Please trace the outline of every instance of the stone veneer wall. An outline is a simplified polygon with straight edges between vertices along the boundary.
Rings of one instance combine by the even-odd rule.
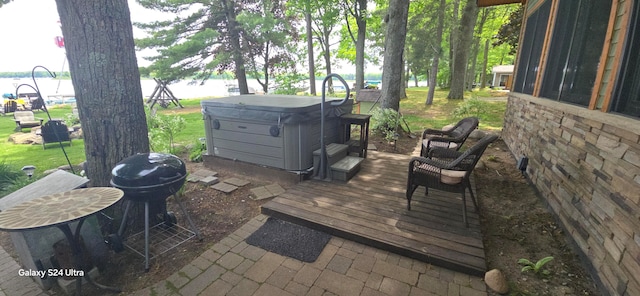
[[[540,98],[512,92],[509,98],[502,136],[516,158],[524,154],[529,157],[528,176],[541,194],[590,264],[592,271],[607,291],[614,295],[640,295],[640,120]]]

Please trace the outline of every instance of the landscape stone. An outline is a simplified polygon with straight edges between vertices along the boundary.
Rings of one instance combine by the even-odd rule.
[[[377,147],[373,144],[369,143],[367,149],[368,150],[376,151],[377,149]]]
[[[508,283],[505,276],[500,270],[496,269],[492,269],[485,274],[485,282],[488,287],[494,291],[500,294],[505,294],[509,292],[509,288]]]

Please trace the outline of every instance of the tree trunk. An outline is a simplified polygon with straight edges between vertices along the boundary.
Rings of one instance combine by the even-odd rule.
[[[323,34],[326,45],[324,48],[324,54],[323,52],[325,62],[326,64],[326,74],[328,75],[332,73],[331,64],[330,43],[330,31],[324,27]],[[327,80],[327,85],[328,91],[329,93],[333,93],[333,83],[332,79]]]
[[[131,23],[127,0],[86,1],[82,0],[56,0],[65,42],[67,56],[85,142],[85,152],[87,163],[86,171],[92,186],[110,186],[111,171],[117,162],[133,154],[149,152],[148,132],[145,115]]]
[[[485,42],[484,51],[482,71],[480,76],[481,84],[481,89],[487,88],[486,87],[486,82],[487,84],[486,77],[488,62],[488,57],[489,45],[490,41],[488,38]]]
[[[246,76],[246,71],[243,56],[243,51],[240,42],[240,34],[239,30],[240,26],[236,20],[236,16],[232,1],[231,3],[226,0],[222,0],[221,2],[225,10],[229,26],[229,36],[232,49],[232,57],[234,61],[235,69],[235,73],[238,84],[240,94],[249,94]]]
[[[446,85],[451,87],[451,78],[454,72],[455,60],[456,47],[457,47],[459,31],[459,12],[460,0],[453,0],[453,14],[451,22],[452,25],[450,29],[449,40],[450,44],[449,49],[449,74]]]
[[[410,0],[390,0],[389,6],[387,12],[387,17],[388,21],[386,31],[382,81],[381,100],[381,108],[390,108],[398,111],[401,94],[401,90],[403,83],[402,78],[404,69],[403,64],[403,56],[407,27],[408,12]]]
[[[356,53],[356,60],[355,62],[356,66],[355,89],[358,90],[364,88],[364,75],[365,53],[366,27],[367,28],[366,16],[367,10],[367,0],[357,0],[356,2],[358,7],[356,8],[357,13],[356,20],[357,26]]]
[[[429,72],[429,76],[428,84],[429,88],[425,105],[431,105],[433,102],[434,95],[437,82],[437,78],[439,63],[439,59],[442,52],[442,45],[441,47],[443,33],[444,21],[445,16],[446,0],[440,0],[440,4],[438,10],[438,21],[436,34],[435,47],[435,52],[431,68]]]
[[[309,74],[310,94],[315,97],[316,94],[315,70],[314,50],[313,45],[313,37],[312,28],[311,15],[309,11],[305,15],[306,24],[307,44],[308,59],[309,67]]]
[[[467,90],[472,90],[473,85],[476,81],[476,75],[477,57],[479,50],[481,38],[483,31],[484,24],[485,24],[491,9],[492,8],[482,8],[482,16],[480,17],[480,21],[477,25],[478,29],[477,30],[477,36],[473,38],[473,47],[471,55],[472,61],[470,66],[470,70],[467,76],[468,77],[467,84]]]
[[[454,71],[452,75],[451,85],[448,99],[463,99],[464,95],[466,70],[469,57],[470,45],[472,40],[475,22],[476,22],[478,12],[478,8],[475,0],[467,0],[460,22],[460,30],[458,33],[459,41],[457,41],[454,65]]]

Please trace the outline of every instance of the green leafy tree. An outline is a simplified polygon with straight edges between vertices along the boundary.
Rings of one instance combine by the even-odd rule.
[[[509,54],[515,55],[517,50],[519,37],[523,18],[524,10],[524,5],[516,5],[514,9],[509,13],[508,21],[503,23],[497,33],[494,37],[494,42],[491,44],[495,47],[505,44],[509,46]]]
[[[284,73],[294,67],[292,55],[290,53],[295,51],[295,44],[298,40],[298,36],[296,30],[292,27],[293,17],[285,15],[284,1],[274,0],[264,0],[258,4],[258,10],[252,11],[247,10],[240,13],[237,18],[238,22],[251,40],[252,46],[247,48],[247,53],[245,57],[248,62],[248,69],[250,74],[259,81],[262,87],[264,92],[268,92],[270,78],[276,75]]]
[[[136,41],[139,48],[153,48],[158,51],[158,55],[147,58],[154,63],[148,68],[160,79],[170,81],[194,76],[201,79],[207,79],[216,69],[219,73],[229,70],[233,71],[238,82],[238,86],[242,94],[248,93],[248,88],[246,74],[245,57],[250,48],[254,47],[256,41],[244,30],[237,20],[237,16],[244,11],[259,11],[255,3],[226,0],[217,0],[204,3],[196,4],[189,0],[138,0],[140,4],[146,8],[172,13],[176,15],[174,19],[165,21],[156,21],[144,24],[140,23],[134,24],[147,32],[150,36]]]

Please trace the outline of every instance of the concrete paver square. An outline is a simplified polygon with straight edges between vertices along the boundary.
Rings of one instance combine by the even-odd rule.
[[[250,183],[249,181],[234,177],[223,181],[224,182],[235,186],[240,187],[244,186]]]
[[[200,180],[202,177],[202,176],[191,174],[190,173],[187,177],[187,181],[189,182],[193,182],[194,183],[200,181]]]
[[[218,177],[212,176],[206,176],[208,177],[201,178],[200,181],[206,185],[212,185],[216,184],[220,182]]]
[[[203,177],[212,176],[217,176],[218,173],[207,169],[199,169],[195,171],[191,174]]]
[[[262,186],[258,187],[250,189],[250,190],[252,193],[255,200],[260,200],[272,197],[274,196],[265,186]]]
[[[224,182],[220,182],[210,187],[219,191],[226,192],[224,193],[229,193],[234,191],[239,188],[238,187]]]
[[[279,184],[275,183],[265,186],[265,187],[273,196],[277,196],[285,192],[285,189],[280,186]]]

